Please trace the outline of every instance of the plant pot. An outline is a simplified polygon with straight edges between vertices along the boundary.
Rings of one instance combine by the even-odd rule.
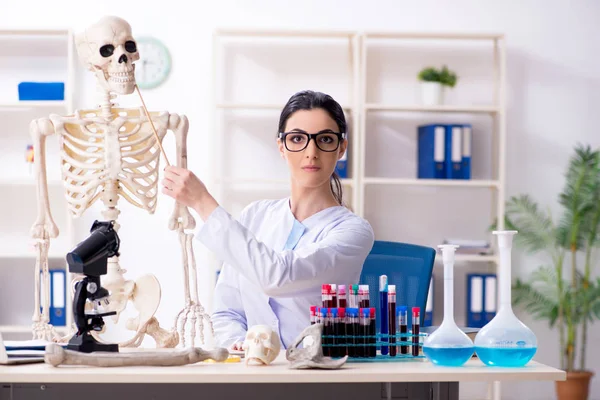
[[[444,87],[438,82],[421,82],[421,101],[423,105],[430,106],[434,106],[443,104],[444,91]]]
[[[589,393],[589,383],[594,374],[592,371],[568,371],[566,381],[556,381],[556,391],[558,400],[587,400]]]

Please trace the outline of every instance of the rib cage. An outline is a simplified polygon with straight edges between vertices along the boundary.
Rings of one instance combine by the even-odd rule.
[[[52,115],[51,119],[60,138],[61,144],[61,169],[69,210],[73,216],[78,217],[101,197],[105,188],[118,186],[118,194],[132,204],[153,214],[156,208],[160,151],[151,127],[142,109],[113,109],[114,118],[109,121],[99,115],[99,111],[76,111],[74,115],[67,117]],[[150,113],[161,142],[168,128],[169,113]]]

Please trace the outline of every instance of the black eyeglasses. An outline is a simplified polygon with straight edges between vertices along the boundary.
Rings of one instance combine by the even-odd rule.
[[[337,150],[342,140],[346,137],[345,133],[332,132],[330,131],[311,134],[293,131],[291,132],[280,132],[278,136],[284,143],[286,149],[291,152],[300,152],[307,148],[310,141],[312,139],[320,150],[326,152],[333,152]]]

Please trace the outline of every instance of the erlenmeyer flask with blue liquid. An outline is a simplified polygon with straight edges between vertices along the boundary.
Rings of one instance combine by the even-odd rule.
[[[496,316],[478,332],[474,341],[476,354],[483,363],[489,366],[512,367],[518,367],[526,365],[535,355],[537,348],[537,340],[534,333],[514,315],[511,303],[511,257],[513,237],[518,231],[494,231],[493,234],[497,235],[500,261],[499,266],[499,309]]]
[[[473,342],[456,324],[454,319],[453,298],[453,271],[455,259],[455,252],[458,245],[441,245],[437,246],[442,250],[442,254],[444,267],[444,318],[442,323],[439,328],[426,338],[423,345],[423,353],[433,364],[443,366],[461,366],[467,362],[472,356],[474,352],[474,347]]]

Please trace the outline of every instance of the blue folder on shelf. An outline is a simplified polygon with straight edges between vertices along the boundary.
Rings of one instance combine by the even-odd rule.
[[[54,326],[66,326],[66,273],[64,269],[57,269],[55,270],[50,270],[51,290],[50,319],[50,323]]]
[[[462,179],[462,174],[463,150],[462,143],[463,125],[449,124],[446,127],[445,154],[445,177],[448,179]]]
[[[467,298],[466,305],[467,311],[467,326],[480,328],[484,326],[493,319],[496,314],[496,297],[497,287],[495,274],[467,274]]]
[[[63,269],[49,269],[50,281],[50,293],[49,316],[50,320],[49,323],[54,326],[66,326],[66,271]],[[43,285],[40,285],[40,296],[43,296]],[[43,281],[43,274],[40,272],[40,280]],[[40,312],[44,311],[40,307]]]
[[[419,179],[444,179],[446,176],[445,171],[446,143],[446,128],[444,124],[431,124],[418,126],[418,137],[417,144],[418,172],[417,174]]]
[[[462,159],[461,174],[461,178],[467,180],[471,179],[471,153],[472,145],[471,147],[472,139],[472,126],[469,124],[464,124],[462,127]]]

